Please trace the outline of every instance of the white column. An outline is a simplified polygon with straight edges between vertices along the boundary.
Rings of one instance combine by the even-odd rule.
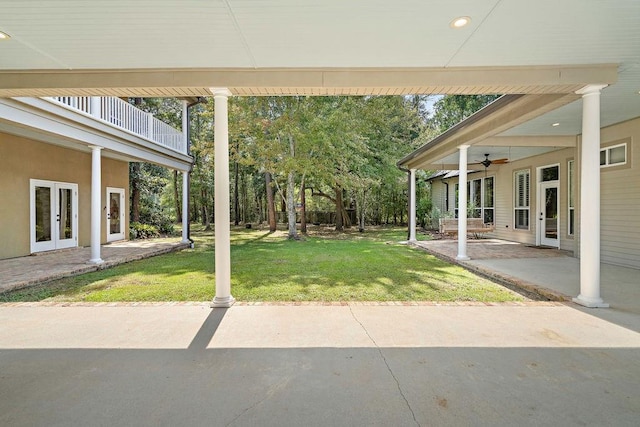
[[[458,199],[458,253],[456,258],[459,260],[467,260],[471,259],[467,255],[467,183],[467,151],[469,147],[468,145],[463,145],[458,147],[459,149],[459,176]]]
[[[416,169],[410,169],[409,192],[409,242],[416,242],[416,182],[415,175]]]
[[[230,292],[230,235],[229,158],[228,127],[228,97],[232,94],[225,88],[215,88],[211,90],[214,95],[214,121],[215,171],[214,177],[215,189],[215,265],[216,295],[212,303],[212,307],[230,307],[235,301]]]
[[[89,261],[96,264],[100,264],[104,262],[101,258],[101,221],[102,217],[101,200],[102,193],[101,180],[101,150],[104,148],[97,146],[90,146],[92,153],[91,184],[91,211],[90,215],[91,219],[90,224],[91,224],[90,235],[91,257]]]
[[[600,91],[607,85],[590,85],[575,93],[582,94],[583,102],[580,189],[580,294],[572,301],[588,307],[609,307],[600,296],[600,139]]]
[[[182,243],[191,243],[188,236],[189,216],[188,212],[189,208],[189,171],[183,171],[182,174]]]

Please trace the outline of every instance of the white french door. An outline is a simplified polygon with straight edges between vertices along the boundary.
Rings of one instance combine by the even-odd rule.
[[[125,240],[125,190],[122,188],[117,188],[107,187],[106,199],[107,201],[107,240],[108,242],[120,240]]]
[[[78,184],[30,179],[30,243],[31,253],[72,247],[78,246]]]

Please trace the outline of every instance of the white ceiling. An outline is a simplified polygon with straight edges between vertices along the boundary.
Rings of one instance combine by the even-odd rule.
[[[4,73],[27,71],[41,75],[46,83],[38,87],[42,95],[62,84],[57,78],[60,73],[82,70],[106,70],[112,78],[108,87],[92,83],[91,91],[125,95],[132,75],[154,70],[237,70],[244,71],[324,69],[334,70],[375,69],[394,73],[393,69],[419,67],[455,73],[461,69],[476,70],[476,79],[484,73],[482,67],[528,67],[531,71],[541,67],[573,65],[618,64],[620,71],[618,83],[602,92],[603,124],[611,124],[640,114],[640,0],[635,0],[348,0],[109,0],[0,0],[0,31],[10,34],[11,40],[0,42],[0,89]],[[580,104],[574,103],[513,129],[505,134],[577,134],[580,129]],[[192,74],[176,74],[175,84],[165,78],[159,85],[149,79],[150,93],[186,94]],[[377,92],[373,86],[356,90],[348,86],[333,93],[401,93],[417,85]],[[474,90],[516,92],[527,85],[478,84]],[[442,92],[461,93],[460,86],[438,82],[424,81],[425,93],[436,88]],[[462,15],[471,16],[471,25],[454,31],[449,25],[452,19]],[[268,93],[268,79],[260,86],[262,74],[256,78],[257,85],[244,89],[243,94]],[[323,93],[307,86],[291,91],[297,93]],[[203,90],[210,81],[194,81],[191,85]],[[385,74],[380,74],[375,82],[384,82]],[[562,123],[557,129],[549,126],[555,121]],[[567,85],[554,90],[574,90]],[[11,80],[14,89],[21,84]]]
[[[121,0],[99,1],[75,0],[1,0],[0,5],[0,29],[14,38],[0,46],[0,69],[96,69],[177,68],[386,67],[462,67],[610,63],[638,61],[640,3],[636,0],[483,0],[322,0]],[[449,27],[450,20],[461,15],[471,16],[471,25],[455,31]]]

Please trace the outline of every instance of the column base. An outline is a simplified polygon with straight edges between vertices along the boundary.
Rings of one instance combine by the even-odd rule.
[[[90,258],[89,263],[96,264],[103,264],[104,262],[105,261],[100,258],[94,258],[96,259],[91,259]]]
[[[235,302],[235,298],[230,295],[231,296],[220,298],[216,296],[213,300],[211,304],[212,309],[213,308],[227,308],[232,306]]]
[[[581,295],[572,299],[573,302],[585,307],[592,308],[609,308],[609,304],[603,302],[602,298],[588,298]]]
[[[467,261],[471,258],[465,255],[457,255],[456,258],[456,260],[461,261]]]

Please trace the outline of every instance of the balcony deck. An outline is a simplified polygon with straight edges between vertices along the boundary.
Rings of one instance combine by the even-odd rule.
[[[107,123],[115,127],[126,131],[181,154],[187,154],[186,140],[182,131],[175,128],[157,119],[150,113],[145,112],[126,102],[116,97],[48,97],[43,99],[64,107],[87,115],[93,118]]]

